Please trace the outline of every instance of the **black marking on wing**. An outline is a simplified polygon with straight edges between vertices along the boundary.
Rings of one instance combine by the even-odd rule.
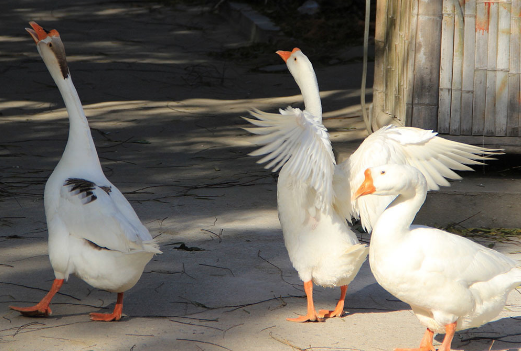
[[[105,191],[109,196],[111,194],[108,194],[112,191],[111,188],[111,186],[100,186],[98,187]]]
[[[111,251],[111,250],[105,247],[100,246],[93,242],[89,240],[85,239],[84,239],[87,243],[88,244],[93,248],[100,251],[103,250],[107,250]]]
[[[72,192],[77,191],[76,195],[81,195],[82,199],[86,198],[88,200],[83,204],[88,204],[96,200],[97,196],[92,192],[96,189],[96,184],[90,181],[84,179],[76,178],[68,178],[65,182],[64,186],[72,186],[69,191]]]

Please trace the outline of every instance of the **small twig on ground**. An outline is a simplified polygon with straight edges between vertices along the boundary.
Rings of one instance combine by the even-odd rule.
[[[232,351],[232,350],[226,347],[210,342],[196,340],[190,339],[183,339],[179,338],[175,340],[182,341],[184,341],[200,343],[207,344],[219,347],[227,350]]]
[[[238,324],[228,328],[223,331],[223,339],[225,336],[226,332],[234,328],[245,324],[243,323],[239,324]]]
[[[200,327],[212,329],[216,330],[223,331],[223,329],[211,326],[207,326],[198,324],[192,323],[183,322],[170,319],[168,320],[175,323],[177,323],[187,325]]]
[[[211,235],[215,235],[219,240],[219,243],[223,242],[222,241],[222,236],[224,229],[221,229],[220,233],[218,234],[215,233],[209,230],[205,229],[201,229],[201,231],[203,231],[213,234]],[[215,222],[214,223],[215,225]]]
[[[272,263],[268,260],[264,258],[260,255],[261,251],[260,249],[258,252],[258,257],[260,258],[277,269],[278,270],[280,274],[281,280],[290,285],[297,290],[301,291],[303,290],[299,287],[296,286],[300,286],[299,285],[288,282],[283,276],[283,271],[279,267]]]
[[[36,322],[32,322],[25,324],[17,328],[16,327],[16,331],[13,335],[14,338],[21,330],[22,330],[31,326],[36,325],[45,325],[44,323]]]
[[[228,268],[224,267],[215,266],[206,264],[200,264],[198,265],[205,266],[215,268],[227,270],[235,277],[235,276],[232,270]]]
[[[281,343],[291,347],[292,348],[300,351],[304,351],[305,350],[289,342],[288,340],[280,338],[273,336],[272,332],[270,332],[269,335],[271,338]]]

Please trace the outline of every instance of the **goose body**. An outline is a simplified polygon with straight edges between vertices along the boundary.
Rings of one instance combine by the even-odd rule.
[[[39,52],[60,91],[68,111],[70,124],[68,141],[61,159],[46,183],[44,195],[44,203],[49,235],[49,256],[56,278],[48,295],[38,305],[31,307],[10,307],[26,315],[49,315],[51,311],[49,305],[53,296],[70,275],[74,274],[94,287],[112,292],[118,293],[118,300],[113,314],[92,313],[91,318],[95,320],[120,320],[122,311],[123,292],[134,286],[139,279],[145,266],[156,253],[161,253],[151,235],[141,222],[132,207],[123,195],[104,175],[80,100],[72,81],[68,68],[64,48],[57,30],[47,31],[35,23],[30,21],[31,29],[27,29],[36,43]]]
[[[253,156],[265,155],[258,163],[267,163],[266,167],[280,172],[277,187],[278,210],[285,243],[291,261],[303,282],[308,298],[308,312],[306,316],[288,319],[299,322],[319,320],[323,317],[342,316],[345,293],[348,285],[357,274],[368,253],[366,245],[360,244],[356,236],[347,223],[352,217],[361,219],[363,225],[370,231],[378,217],[395,196],[368,196],[352,201],[352,195],[364,180],[363,171],[368,167],[389,163],[410,164],[421,169],[428,176],[430,189],[438,189],[439,185],[449,185],[445,178],[461,179],[453,170],[472,170],[464,164],[479,164],[495,151],[438,138],[434,132],[415,128],[387,126],[370,135],[348,159],[340,164],[336,164],[328,134],[322,123],[322,110],[317,80],[311,61],[296,47],[292,52],[282,51],[277,52],[285,61],[303,95],[305,107],[303,111],[297,108],[289,107],[277,114],[255,110],[251,111],[252,118],[245,118],[258,128],[244,128],[255,135],[253,143],[265,146],[249,154]],[[328,287],[341,286],[341,295],[335,310],[315,312],[312,297],[312,283]]]
[[[447,333],[440,350],[448,351],[455,331],[481,326],[496,317],[504,307],[508,294],[521,283],[521,270],[518,263],[502,254],[459,236],[438,229],[422,226],[412,226],[411,223],[425,200],[428,186],[424,175],[413,167],[401,165],[385,165],[368,169],[365,173],[365,181],[356,192],[355,197],[370,194],[385,196],[391,195],[398,196],[380,216],[373,230],[370,247],[370,263],[371,269],[378,283],[397,298],[409,304],[420,321],[427,329],[423,347],[428,351],[432,345],[432,333]]]

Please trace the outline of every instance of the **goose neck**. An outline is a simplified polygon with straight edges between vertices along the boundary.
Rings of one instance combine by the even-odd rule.
[[[397,236],[401,236],[408,232],[415,217],[425,200],[427,189],[419,184],[416,188],[412,189],[408,192],[400,194],[386,209],[379,218],[373,231],[373,239],[376,235],[378,241],[383,236],[392,240],[395,240]]]
[[[81,101],[69,75],[67,78],[55,78],[55,81],[63,98],[69,117],[69,134],[67,144],[62,159],[74,163],[80,162],[83,166],[101,168],[86,116],[82,107]]]

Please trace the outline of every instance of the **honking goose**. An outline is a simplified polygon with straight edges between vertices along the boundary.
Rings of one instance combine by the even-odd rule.
[[[47,31],[34,22],[30,22],[32,29],[26,28],[36,43],[38,51],[60,91],[68,111],[70,127],[68,141],[61,159],[46,183],[44,194],[44,203],[49,236],[48,245],[50,261],[56,275],[51,290],[37,305],[30,307],[9,307],[27,316],[46,316],[51,315],[50,302],[70,274],[74,274],[96,288],[118,293],[117,301],[113,313],[90,313],[92,320],[106,321],[119,320],[122,314],[123,293],[134,286],[139,279],[145,266],[156,253],[161,253],[157,245],[124,196],[105,176],[102,170],[84,111],[70,75],[63,44],[56,30]]]
[[[322,110],[317,79],[311,63],[299,48],[295,48],[292,52],[284,51],[276,52],[283,58],[300,89],[304,100],[305,110],[289,107],[277,114],[255,110],[250,113],[256,119],[244,118],[259,128],[244,128],[257,136],[251,142],[265,146],[249,154],[253,156],[267,155],[257,163],[269,162],[266,167],[280,172],[277,189],[279,215],[285,243],[291,261],[303,281],[308,300],[307,315],[287,320],[301,322],[319,320],[323,317],[342,316],[347,284],[354,278],[367,255],[366,246],[360,244],[344,219],[360,218],[363,226],[370,231],[378,216],[395,197],[391,196],[384,197],[368,196],[352,202],[351,197],[363,181],[363,171],[369,167],[388,163],[409,164],[421,170],[428,180],[429,189],[438,189],[439,185],[450,185],[445,178],[461,179],[453,170],[472,170],[464,164],[478,164],[496,151],[451,141],[438,137],[431,131],[408,127],[387,126],[370,135],[350,157],[340,164],[336,165],[327,131],[322,122]],[[334,310],[315,312],[312,297],[313,283],[328,287],[341,286],[341,296]]]
[[[504,307],[508,293],[521,283],[521,270],[515,261],[496,251],[486,248],[467,239],[441,230],[422,226],[411,226],[412,221],[424,202],[428,188],[426,178],[415,168],[404,165],[386,165],[366,169],[365,180],[355,194],[354,198],[368,194],[384,196],[398,196],[379,217],[372,232],[369,257],[371,269],[378,283],[397,298],[411,305],[412,310],[427,329],[418,350],[433,350],[432,342],[434,333],[446,333],[439,351],[449,351],[455,331],[480,326],[495,318]]]

